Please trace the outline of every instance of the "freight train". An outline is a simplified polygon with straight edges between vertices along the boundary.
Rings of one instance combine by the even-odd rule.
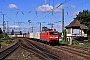
[[[30,38],[39,40],[44,42],[53,43],[59,43],[59,35],[58,31],[54,29],[55,30],[50,29],[49,30],[40,32],[35,32],[27,34],[19,35],[15,35],[11,37],[19,37]]]

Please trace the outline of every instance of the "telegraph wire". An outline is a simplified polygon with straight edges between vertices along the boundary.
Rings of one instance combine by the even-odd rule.
[[[77,2],[72,5],[75,5],[77,6],[88,3],[89,1],[90,3],[90,0],[86,1],[80,3],[77,3]],[[71,6],[69,6],[64,8],[68,9],[67,10],[67,16],[69,14],[68,11],[69,8],[71,8]],[[70,17],[72,17],[71,15]],[[78,0],[78,2],[79,2],[79,1]]]
[[[20,8],[18,12],[17,10],[15,15],[17,16],[19,11],[20,11]],[[6,1],[5,0],[1,0],[4,1],[5,4],[8,5]],[[38,14],[36,10],[35,12],[36,16],[39,16],[36,14]],[[22,11],[21,12],[24,16],[24,12]],[[54,6],[54,0],[53,1],[53,8]],[[52,14],[53,16],[53,11],[51,12]],[[70,0],[64,2],[64,3],[69,1]],[[42,20],[44,18],[43,16]],[[60,5],[57,7],[58,8]],[[10,9],[12,10],[11,7]],[[62,5],[62,4],[61,3],[61,5]],[[47,13],[47,15],[48,15],[48,14]],[[46,17],[46,16],[45,15],[45,17]]]
[[[59,8],[60,6],[70,1],[71,0],[66,0],[68,1],[65,1],[57,6],[55,9]],[[51,12],[50,12],[42,18],[41,17],[40,21],[49,15]],[[52,10],[54,10],[53,8]]]
[[[62,5],[63,4],[70,1],[71,0],[64,0],[66,1],[60,4]],[[40,19],[44,19],[47,15],[50,15],[48,14],[44,17]],[[36,12],[35,14],[37,15],[39,13]],[[6,4],[8,4],[4,1],[6,0],[3,0]],[[24,15],[24,12],[21,13]],[[59,6],[61,5],[58,6],[57,5],[57,9]],[[86,2],[83,3],[86,4]],[[67,10],[69,8],[68,6]],[[50,1],[51,0],[49,0],[49,1]],[[50,5],[50,2],[49,3]],[[12,9],[11,8],[11,10],[12,10]],[[19,11],[18,10],[18,12],[19,12]],[[17,12],[16,11],[16,13],[17,13]],[[67,12],[67,14],[68,14],[68,13]]]
[[[70,1],[71,0],[66,0],[68,1],[65,1],[57,6],[56,8],[57,8],[62,5]],[[49,12],[49,13],[42,18],[41,17],[40,21],[46,17],[51,13],[52,13],[53,16],[53,12]],[[55,9],[50,9],[53,11]],[[34,17],[36,18],[38,16]],[[35,13],[36,14],[37,16],[37,13]],[[40,16],[43,14],[39,15]],[[53,1],[54,1],[55,0],[53,0]],[[50,2],[50,1],[49,0],[49,2]],[[54,6],[54,3],[53,4]],[[50,4],[49,3],[49,5],[50,5]],[[53,6],[53,8],[54,8],[54,7]],[[34,18],[33,17],[33,19],[34,19]]]
[[[1,0],[7,5],[8,7],[8,4],[5,0]],[[14,21],[12,19],[7,16],[6,17],[12,21]],[[12,9],[10,7],[10,9],[13,13],[14,14],[16,15]]]
[[[90,0],[86,1],[78,4],[77,3],[74,5],[80,5],[85,4],[89,2],[90,2]]]
[[[17,10],[15,14],[13,11],[15,11],[10,8],[13,13],[16,15],[17,19],[18,20],[19,20],[17,16],[20,11],[23,16],[24,19],[24,12],[22,10],[21,12],[19,8],[18,11]],[[16,22],[12,20],[12,19],[7,16],[6,15],[7,18],[14,22],[15,25]],[[7,5],[8,6],[7,2],[5,0],[1,0]],[[19,22],[17,23],[21,23],[23,22]]]
[[[5,15],[8,19],[14,22],[16,21],[14,21],[6,15]],[[5,14],[1,12],[0,12],[1,14]]]

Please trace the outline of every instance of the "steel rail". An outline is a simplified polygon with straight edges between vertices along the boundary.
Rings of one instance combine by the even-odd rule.
[[[19,41],[17,43],[6,49],[0,52],[0,60],[3,60],[4,59],[14,51],[20,46]]]
[[[21,47],[27,50],[28,51],[29,51],[36,54],[38,56],[42,59],[45,60],[47,60],[48,57],[42,54],[43,53],[33,48],[29,47],[22,43],[21,42]],[[48,60],[50,60],[49,58]]]
[[[53,53],[50,52],[46,50],[41,47],[37,46],[37,44],[33,43],[32,42],[27,40],[30,45],[32,44],[34,47],[35,48],[39,50],[43,53],[48,56],[52,59],[58,59],[56,60],[62,59],[62,57]],[[65,60],[65,59],[64,58],[64,60]]]
[[[54,48],[61,50],[66,51],[70,53],[75,54],[79,56],[83,57],[87,59],[90,59],[90,54],[76,50],[77,49],[73,49],[66,47],[55,46]]]

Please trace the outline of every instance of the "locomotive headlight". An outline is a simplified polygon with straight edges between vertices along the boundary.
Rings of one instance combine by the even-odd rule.
[[[49,37],[52,38],[54,37]]]
[[[54,37],[57,38],[59,37]]]
[[[57,37],[49,37],[52,38],[59,38]]]

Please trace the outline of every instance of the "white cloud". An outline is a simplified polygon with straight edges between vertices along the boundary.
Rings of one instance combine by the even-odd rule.
[[[44,12],[52,11],[53,7],[54,6],[49,6],[47,3],[46,5],[38,6],[36,9],[37,11]]]
[[[11,26],[8,27],[12,28],[19,28],[19,26],[15,25]]]
[[[76,6],[74,5],[69,6],[72,8],[76,8]]]
[[[68,16],[73,16],[79,14],[80,11],[75,11],[77,12],[68,13],[67,17]]]
[[[39,11],[39,12],[49,12],[53,10],[54,12],[61,12],[61,10],[64,7],[64,5],[57,4],[54,8],[53,6],[47,4],[46,5],[39,6],[36,8],[37,11]],[[59,6],[58,8],[55,7]],[[60,6],[59,5],[60,5]]]
[[[7,6],[11,9],[18,9],[18,7],[14,4],[10,4]]]

